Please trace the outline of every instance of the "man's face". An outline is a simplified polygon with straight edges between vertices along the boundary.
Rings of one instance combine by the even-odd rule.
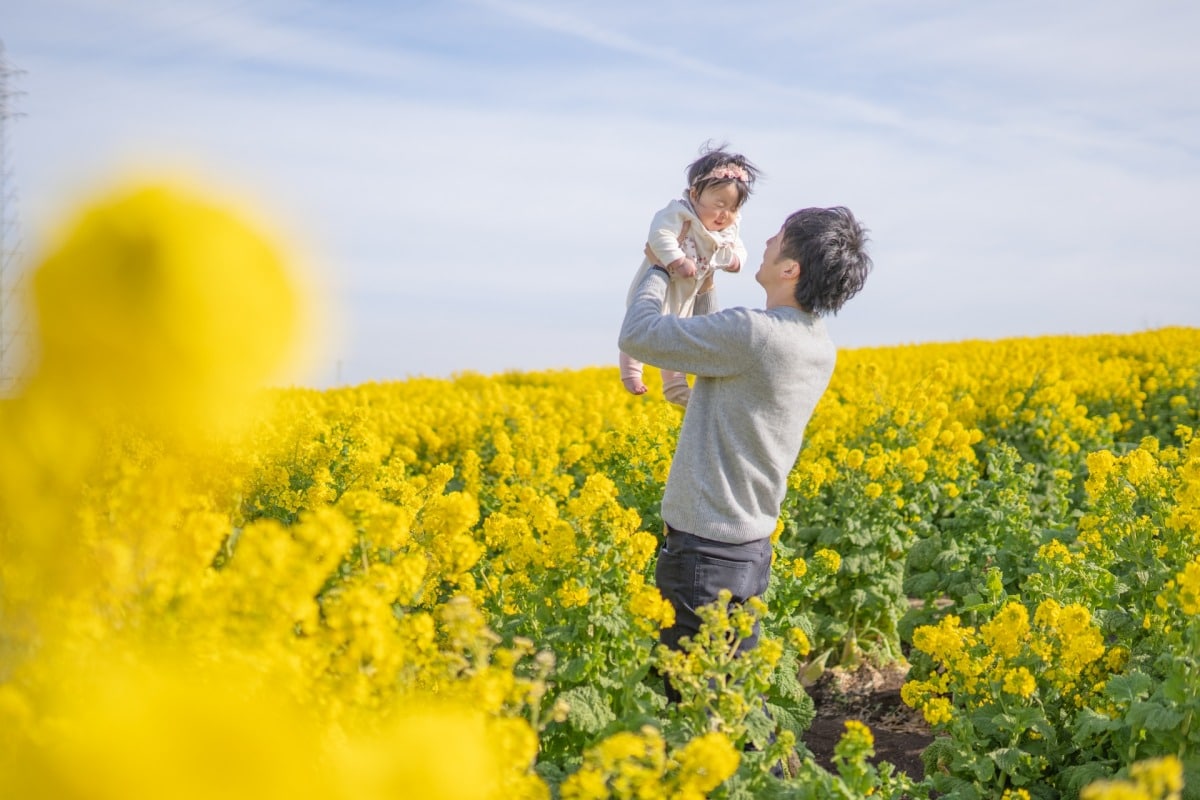
[[[777,233],[768,239],[761,264],[756,276],[756,280],[760,285],[767,286],[763,281],[777,276],[778,268],[783,259],[780,253],[784,237],[784,232],[782,227]]]

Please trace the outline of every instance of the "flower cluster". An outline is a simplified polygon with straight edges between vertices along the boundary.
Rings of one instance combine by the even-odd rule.
[[[1182,764],[1176,756],[1171,755],[1160,758],[1148,759],[1130,764],[1128,778],[1096,781],[1083,788],[1080,794],[1080,800],[1180,800],[1184,786]]]
[[[739,754],[726,735],[714,732],[698,736],[670,754],[664,739],[657,728],[646,726],[636,732],[623,732],[612,735],[585,753],[582,767],[565,780],[562,786],[562,800],[702,800],[734,773],[739,763]]]

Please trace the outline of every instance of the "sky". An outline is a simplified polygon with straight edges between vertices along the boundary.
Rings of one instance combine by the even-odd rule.
[[[89,197],[131,175],[199,175],[214,192],[254,198],[289,242],[298,242],[328,310],[315,355],[293,382],[318,387],[378,381],[616,365],[618,329],[653,214],[683,192],[686,168],[709,140],[746,155],[765,173],[743,210],[742,237],[752,258],[742,273],[717,275],[721,306],[762,306],[764,294],[753,278],[766,242],[790,212],[809,206],[847,205],[868,229],[875,269],[862,292],[828,323],[840,348],[1064,334],[1124,333],[1200,322],[1200,90],[1200,5],[1185,0],[813,2],[495,0],[0,0],[0,42],[12,74],[6,135],[11,250],[34,265],[47,235]]]

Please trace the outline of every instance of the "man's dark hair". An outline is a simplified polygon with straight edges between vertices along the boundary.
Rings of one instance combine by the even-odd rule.
[[[866,251],[867,238],[866,230],[846,207],[806,208],[791,214],[784,223],[780,256],[798,261],[801,266],[801,275],[795,287],[795,299],[802,308],[819,315],[834,314],[862,288],[874,264]]]

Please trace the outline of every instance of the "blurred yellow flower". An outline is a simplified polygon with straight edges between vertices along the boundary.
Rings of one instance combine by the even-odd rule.
[[[1192,615],[1200,614],[1200,556],[1185,565],[1184,570],[1176,575],[1176,582],[1180,609],[1186,614]]]
[[[40,351],[31,388],[86,417],[133,421],[142,426],[204,433],[212,426],[223,428],[243,422],[249,397],[283,368],[302,324],[302,301],[297,279],[278,244],[223,204],[175,187],[150,185],[119,191],[91,206],[69,225],[31,276]]]

